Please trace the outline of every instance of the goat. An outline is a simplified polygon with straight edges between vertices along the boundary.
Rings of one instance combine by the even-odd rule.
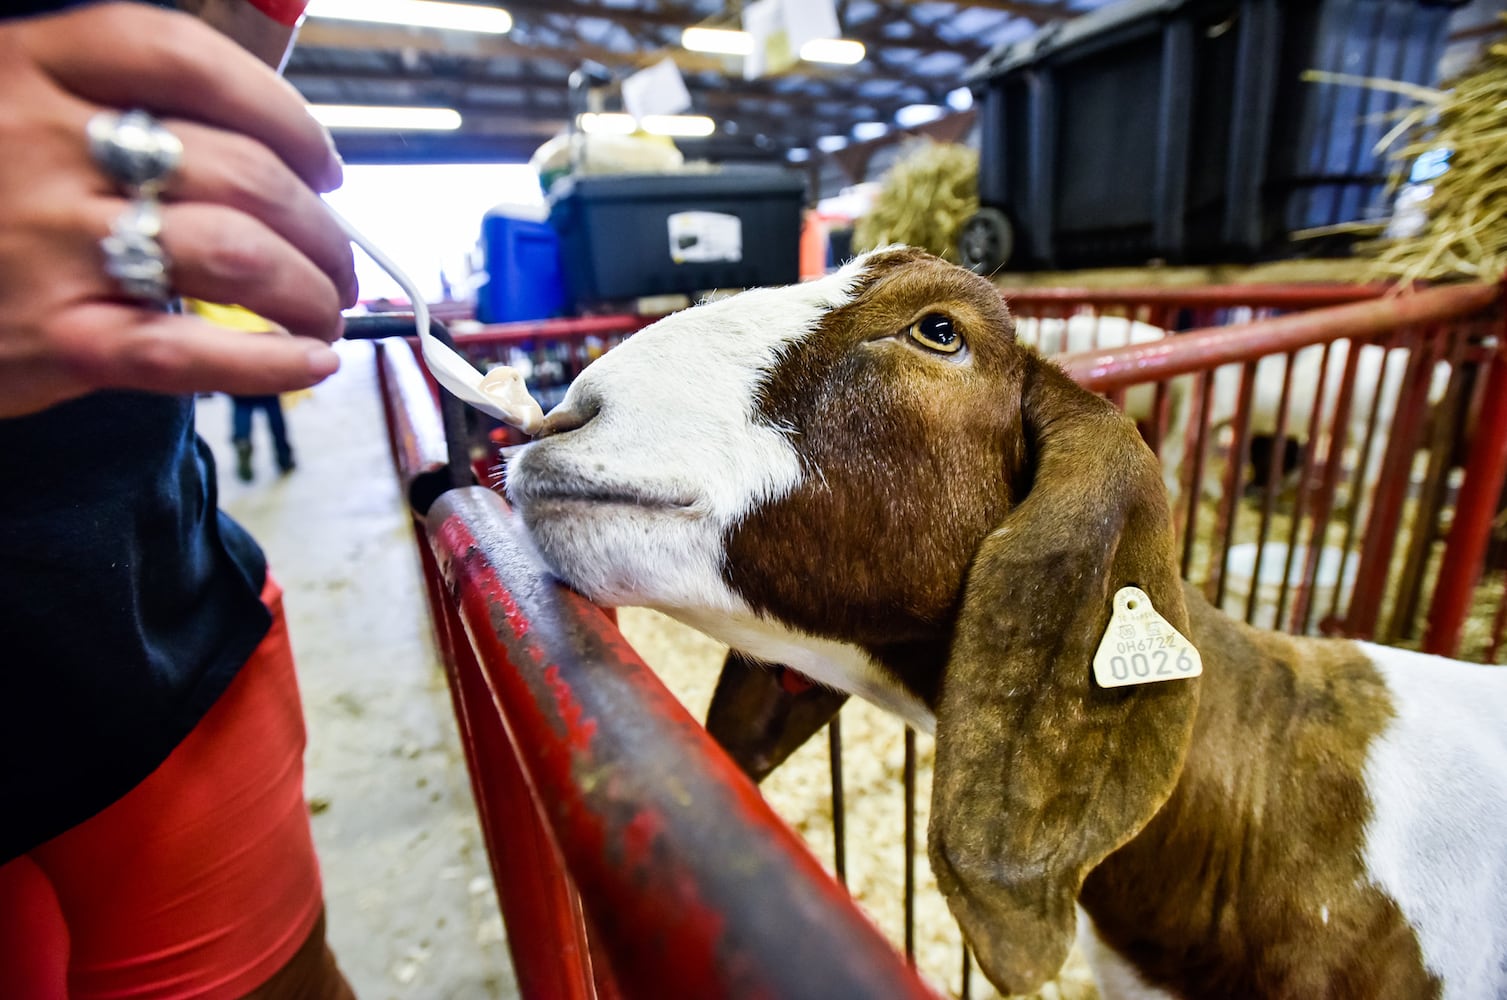
[[[1014,340],[1009,312],[989,281],[916,251],[890,248],[862,256],[826,278],[787,288],[753,290],[665,318],[586,368],[534,440],[509,458],[508,493],[541,556],[558,576],[601,604],[655,606],[741,650],[892,710],[937,738],[928,855],[946,899],[988,978],[1005,992],[1029,991],[1056,972],[1078,934],[1106,996],[1487,997],[1507,992],[1507,673],[1357,641],[1295,637],[1253,629],[1222,615],[1179,579],[1168,503],[1154,457],[1124,415]],[[1131,584],[1202,654],[1202,675],[1127,687],[1100,687],[1090,669],[1118,591]]]

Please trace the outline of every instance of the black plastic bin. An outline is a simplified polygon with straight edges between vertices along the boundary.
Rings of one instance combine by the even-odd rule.
[[[570,297],[578,307],[596,302],[714,289],[792,283],[798,280],[800,228],[805,189],[803,176],[780,168],[742,167],[706,173],[583,176],[562,180],[552,189],[550,223],[560,237],[561,255]]]
[[[1140,265],[1157,258],[1174,263],[1209,263],[1289,256],[1324,245],[1291,241],[1291,231],[1385,215],[1388,163],[1372,149],[1391,124],[1382,116],[1406,102],[1384,91],[1301,80],[1304,71],[1314,69],[1432,85],[1444,47],[1449,16],[1462,0],[1127,0],[1045,30],[1034,38],[997,49],[970,71],[969,80],[981,108],[980,214],[964,226],[964,258],[978,269]]]

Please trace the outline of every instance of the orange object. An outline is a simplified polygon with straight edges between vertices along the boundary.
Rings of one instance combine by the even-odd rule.
[[[261,598],[275,617],[268,634],[208,713],[159,768],[117,803],[0,870],[0,996],[50,1000],[65,975],[68,997],[231,998],[245,995],[288,964],[313,929],[321,913],[322,892],[303,792],[304,726],[279,586],[268,576]]]
[[[828,240],[826,222],[816,210],[806,210],[803,214],[799,248],[799,273],[802,281],[823,276],[827,272]]]

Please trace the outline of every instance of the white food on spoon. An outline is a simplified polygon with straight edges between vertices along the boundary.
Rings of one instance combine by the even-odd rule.
[[[497,405],[499,418],[531,437],[537,434],[542,425],[544,417],[542,409],[538,402],[529,394],[522,374],[516,369],[505,366],[499,366],[490,370],[480,381],[478,389]]]
[[[428,307],[411,279],[384,253],[359,232],[327,203],[326,208],[347,237],[396,281],[412,303],[424,363],[438,383],[462,401],[532,436],[537,433],[543,422],[542,408],[528,393],[523,377],[516,369],[501,366],[482,376],[472,364],[431,335]]]

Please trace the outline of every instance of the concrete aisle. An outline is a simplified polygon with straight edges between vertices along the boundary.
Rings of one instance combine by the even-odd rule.
[[[343,370],[286,410],[298,469],[284,478],[275,471],[268,432],[259,414],[254,430],[256,479],[247,485],[237,480],[230,440],[230,404],[224,396],[199,400],[199,427],[219,464],[221,505],[262,543],[275,576],[282,582],[308,722],[307,789],[324,874],[330,936],[342,967],[362,1000],[488,1000],[518,996],[443,675],[435,653],[407,511],[399,496],[386,447],[369,344],[341,344]]]

